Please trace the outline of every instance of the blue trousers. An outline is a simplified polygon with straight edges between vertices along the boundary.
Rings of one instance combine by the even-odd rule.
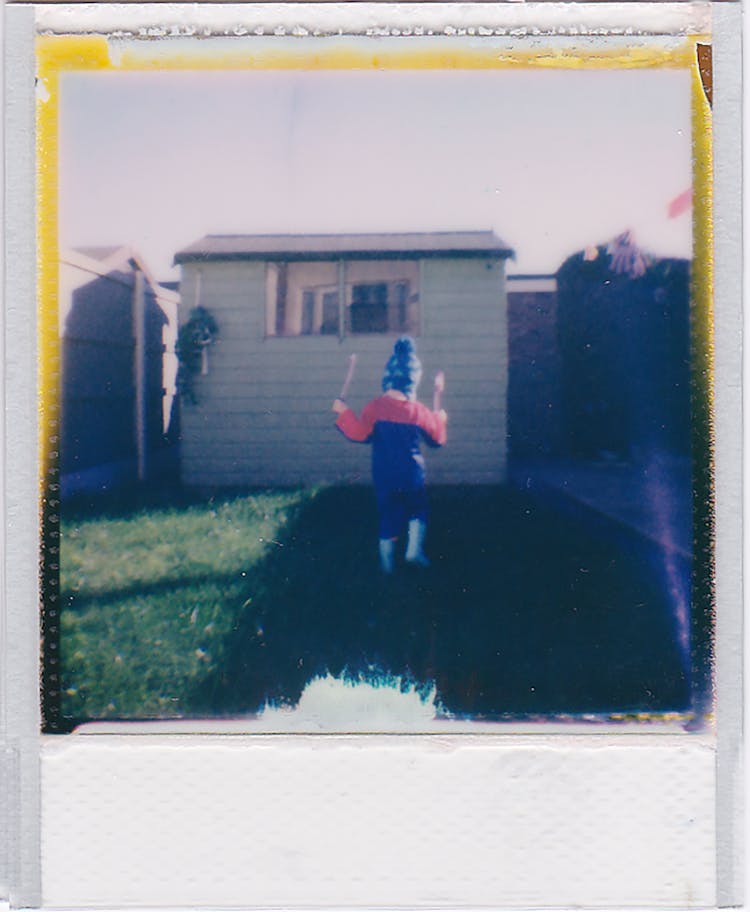
[[[408,490],[390,489],[376,491],[379,520],[379,539],[390,539],[398,537],[403,531],[410,520],[415,519],[421,520],[426,522],[428,511],[427,495],[425,486]]]

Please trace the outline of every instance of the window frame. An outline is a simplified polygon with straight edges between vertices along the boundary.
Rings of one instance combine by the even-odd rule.
[[[423,283],[423,258],[386,256],[355,259],[283,258],[266,261],[265,298],[263,312],[263,339],[325,338],[338,335],[339,341],[351,337],[396,337],[406,334],[417,337],[423,334],[423,314],[421,288]],[[284,332],[278,330],[289,306],[290,267],[304,263],[326,264],[336,267],[336,282],[326,282],[319,285],[299,285],[299,332]],[[385,326],[383,330],[352,328],[352,309],[355,305],[355,288],[385,286],[384,314]],[[389,263],[409,263],[406,274],[397,276],[351,277],[346,274],[350,264]],[[324,331],[326,306],[330,309],[332,295],[337,295],[338,327],[331,325],[328,331]],[[318,331],[302,331],[305,326],[314,327],[316,302],[309,304],[309,294],[320,296],[320,326]],[[273,285],[275,299],[271,300],[271,270],[276,270],[276,279]],[[410,303],[415,309],[411,324],[408,318]],[[281,290],[282,286],[286,292],[282,301]],[[272,324],[275,331],[268,332]],[[314,313],[308,314],[311,306]]]

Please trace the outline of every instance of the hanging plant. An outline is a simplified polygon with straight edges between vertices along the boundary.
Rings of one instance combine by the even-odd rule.
[[[218,334],[218,326],[212,315],[203,306],[191,309],[189,320],[179,328],[175,352],[179,362],[177,381],[178,392],[184,399],[192,404],[197,403],[194,385],[195,375],[208,373],[208,348]]]

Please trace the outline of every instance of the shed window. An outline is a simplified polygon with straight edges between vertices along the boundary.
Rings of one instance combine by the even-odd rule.
[[[267,270],[266,309],[266,336],[303,336],[361,334],[417,334],[419,325],[418,261],[409,260],[369,260],[340,262],[336,261],[269,262]],[[339,298],[339,288],[344,290],[344,302],[341,308]]]

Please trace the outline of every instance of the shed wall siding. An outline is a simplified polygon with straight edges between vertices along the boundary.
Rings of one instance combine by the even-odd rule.
[[[340,481],[369,483],[370,447],[349,443],[336,431],[330,405],[340,390],[351,352],[359,356],[348,400],[357,411],[379,391],[384,363],[392,349],[393,337],[381,335],[351,336],[340,343],[337,337],[264,338],[266,276],[264,263],[234,263],[186,264],[183,268],[181,322],[186,320],[200,290],[200,303],[214,314],[220,333],[209,354],[209,375],[195,380],[199,405],[182,407],[182,466],[184,482],[193,485],[281,485]],[[423,260],[421,298],[423,328],[417,347],[426,369],[420,399],[431,404],[433,376],[438,369],[446,370],[447,386],[443,403],[449,414],[449,444],[440,451],[425,450],[431,483],[491,483],[506,479],[507,322],[502,264],[495,261]]]

